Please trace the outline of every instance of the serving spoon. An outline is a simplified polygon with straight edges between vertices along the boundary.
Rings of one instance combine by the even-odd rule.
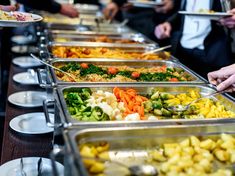
[[[148,51],[142,54],[143,56],[146,55],[156,53],[162,51],[166,49],[171,48],[171,45],[166,46],[162,47],[149,51]]]
[[[158,176],[159,172],[158,172],[157,168],[152,165],[148,164],[140,165],[136,165],[128,166],[122,163],[117,161],[113,161],[105,159],[100,158],[86,157],[82,156],[82,159],[92,159],[98,161],[104,162],[108,162],[116,164],[127,169],[130,173],[130,175],[135,176]]]
[[[43,61],[37,57],[33,54],[30,54],[30,56],[44,64],[60,72],[61,72],[66,75],[73,79],[73,81],[77,82],[76,81],[76,80],[72,74],[71,76],[71,74],[60,69],[56,67],[55,67],[52,65],[44,61]]]
[[[190,105],[191,105],[196,102],[204,98],[213,96],[217,94],[220,94],[226,92],[226,90],[222,90],[224,91],[217,91],[206,95],[196,99],[192,101],[186,105],[182,105],[170,106],[166,108],[169,110],[175,112],[183,112],[189,109]]]

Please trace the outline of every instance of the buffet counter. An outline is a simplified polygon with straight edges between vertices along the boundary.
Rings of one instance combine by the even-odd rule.
[[[7,102],[6,107],[6,111],[4,129],[2,149],[1,158],[1,165],[8,161],[18,158],[32,156],[38,157],[36,156],[44,157],[48,158],[50,152],[52,148],[52,140],[53,136],[52,133],[47,134],[43,135],[24,135],[17,133],[10,129],[9,122],[15,117],[22,114],[33,112],[41,112],[44,110],[41,108],[21,108],[13,105]],[[14,74],[26,71],[28,69],[24,69],[11,64],[9,78],[8,90],[7,97],[13,93],[21,91],[32,90],[44,90],[36,86],[30,86],[20,85],[14,82],[12,78]]]

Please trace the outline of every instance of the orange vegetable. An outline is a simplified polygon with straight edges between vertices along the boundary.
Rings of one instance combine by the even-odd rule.
[[[87,63],[86,63],[81,63],[80,66],[84,69],[90,68],[89,67]]]
[[[140,73],[138,72],[134,72],[130,75],[134,78],[139,78],[140,77]]]
[[[180,81],[176,78],[171,78],[170,81],[173,82],[177,82]]]
[[[109,67],[108,69],[108,73],[111,74],[115,75],[116,74],[117,74],[118,69],[114,67]]]
[[[137,93],[134,89],[131,89],[123,90],[119,88],[115,87],[113,90],[113,92],[119,102],[124,102],[125,109],[124,116],[126,116],[130,114],[137,113],[140,115],[141,120],[145,120],[144,107],[143,102],[148,100],[147,98],[139,95]]]

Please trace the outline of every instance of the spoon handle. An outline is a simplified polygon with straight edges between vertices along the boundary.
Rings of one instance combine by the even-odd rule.
[[[161,47],[154,50],[149,51],[142,54],[142,55],[146,55],[156,53],[162,51],[166,49],[171,48],[171,45],[166,46],[162,47]]]
[[[65,74],[71,78],[76,82],[76,81],[73,76],[66,72],[58,68],[53,66],[54,65],[48,64],[48,63],[43,61],[34,55],[33,54],[29,54],[32,55],[30,56],[37,60],[46,65],[56,70]]]

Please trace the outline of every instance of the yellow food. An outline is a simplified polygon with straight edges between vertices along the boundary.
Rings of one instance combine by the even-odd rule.
[[[234,164],[235,160],[235,139],[233,136],[226,134],[221,134],[220,138],[217,139],[205,137],[203,138],[199,138],[195,136],[191,136],[178,142],[172,143],[164,143],[160,145],[153,148],[147,149],[147,154],[146,158],[143,162],[143,164],[149,164],[157,167],[160,176],[205,176],[232,176],[232,173],[230,165]],[[104,164],[99,161],[94,161],[91,163],[84,163],[89,173],[93,175],[100,174],[104,174],[105,170]],[[86,152],[86,155],[93,156],[100,159],[100,154],[97,154],[97,148],[102,144],[95,144],[89,143],[81,145],[80,152],[83,157],[83,152]],[[107,142],[105,145],[105,150],[106,160],[110,160],[108,153],[110,150]],[[90,148],[91,153],[87,153],[87,148]],[[133,154],[133,160],[138,162],[138,158],[134,158]],[[130,160],[130,156],[126,159]],[[217,165],[219,161],[221,164]]]
[[[105,168],[104,161],[105,161],[109,160],[109,156],[108,152],[109,148],[109,144],[105,142],[100,143],[95,145],[91,144],[85,144],[80,147],[80,153],[83,158],[83,162],[89,173],[94,174],[101,174],[104,172]],[[97,158],[102,160],[96,160],[91,158]]]
[[[104,58],[123,59],[131,59],[150,60],[158,60],[169,59],[170,55],[168,52],[166,52],[158,54],[154,54],[142,55],[144,53],[139,52],[135,52],[129,51],[131,52],[125,50],[119,49],[115,49],[96,47],[98,48],[73,47],[67,46],[69,47],[63,46],[54,46],[52,49],[52,53],[55,57],[64,58]]]

